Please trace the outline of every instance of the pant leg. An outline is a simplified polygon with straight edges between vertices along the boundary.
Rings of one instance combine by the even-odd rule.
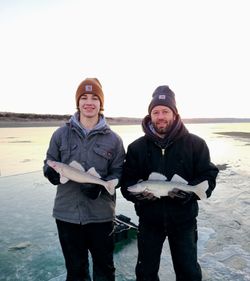
[[[173,264],[176,276],[176,281],[201,281],[202,279],[201,269],[199,264],[197,260],[197,239],[198,241],[197,227],[196,218],[194,220],[184,225],[172,229],[168,236],[169,244],[172,257]]]
[[[89,273],[88,251],[87,244],[87,239],[85,236],[85,231],[84,226],[76,224],[69,223],[58,220],[56,220],[59,238],[61,246],[65,261],[65,265],[67,270],[67,277],[66,281],[90,281],[91,279]]]
[[[153,226],[152,224],[148,225],[140,221],[139,225],[139,229],[137,238],[138,248],[138,257],[136,267],[136,281],[159,281],[158,271],[159,271],[161,255],[163,244],[165,240],[166,236],[162,227]]]
[[[104,223],[96,223],[88,224],[88,228],[90,241],[89,249],[91,253],[92,257],[93,265],[93,281],[115,281],[115,270],[113,258],[114,246],[114,236],[113,232],[114,230],[114,226],[113,222],[106,222]]]

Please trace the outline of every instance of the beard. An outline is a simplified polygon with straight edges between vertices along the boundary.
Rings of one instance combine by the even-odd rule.
[[[153,127],[155,131],[159,136],[163,137],[168,134],[168,133],[171,129],[173,124],[173,121],[165,121],[167,122],[162,123],[164,122],[152,122]]]

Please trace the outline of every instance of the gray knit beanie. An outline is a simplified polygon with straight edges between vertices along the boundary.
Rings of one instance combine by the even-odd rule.
[[[176,105],[175,96],[174,92],[168,87],[169,86],[164,85],[156,88],[154,92],[153,91],[152,99],[149,105],[148,110],[149,116],[151,113],[152,109],[156,106],[161,105],[166,106],[173,110],[173,111],[177,116],[178,112]]]

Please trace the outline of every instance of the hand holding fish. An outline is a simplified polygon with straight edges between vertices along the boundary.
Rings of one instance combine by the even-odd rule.
[[[148,191],[146,188],[144,191],[136,193],[137,192],[130,192],[130,194],[134,196],[137,200],[141,201],[146,200],[153,200],[157,199],[153,193]],[[143,184],[143,180],[141,179],[136,183],[139,184]]]
[[[168,196],[174,200],[179,202],[184,205],[185,204],[189,202],[193,199],[197,200],[201,199],[193,192],[189,191],[184,191],[177,188],[173,188],[172,190],[168,192]]]
[[[136,198],[136,199],[141,201],[142,200],[155,200],[158,198],[154,196],[155,195],[147,191],[145,191],[143,192],[138,194],[134,194],[134,195]]]
[[[44,174],[50,182],[51,183],[54,185],[58,185],[60,182],[60,174],[55,171],[52,167],[48,166],[47,165],[44,171]]]

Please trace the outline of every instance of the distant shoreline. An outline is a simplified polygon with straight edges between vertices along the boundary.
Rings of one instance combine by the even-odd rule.
[[[0,128],[17,127],[57,127],[63,125],[67,121],[68,121],[71,115],[62,115],[44,114],[22,113],[0,112]],[[185,119],[184,117],[183,122],[187,124],[210,123],[250,123],[250,118],[193,118]],[[142,118],[116,117],[105,117],[109,125],[134,125],[141,124]]]
[[[26,127],[57,127],[61,126],[66,122],[70,119],[69,118],[63,119],[48,119],[44,120],[31,118],[21,119],[13,119],[5,120],[0,117],[0,128],[5,128]],[[106,118],[108,124],[111,125],[134,125],[141,124],[141,119],[131,118]]]
[[[0,128],[17,127],[57,127],[62,125],[70,119],[71,115],[58,115],[46,114],[20,113],[4,112],[0,112]],[[132,125],[141,124],[142,119],[140,118],[117,117],[115,118],[109,117],[105,117],[109,125]]]
[[[216,132],[215,134],[223,135],[232,137],[236,137],[250,139],[250,132],[239,132],[231,131],[229,132]]]

